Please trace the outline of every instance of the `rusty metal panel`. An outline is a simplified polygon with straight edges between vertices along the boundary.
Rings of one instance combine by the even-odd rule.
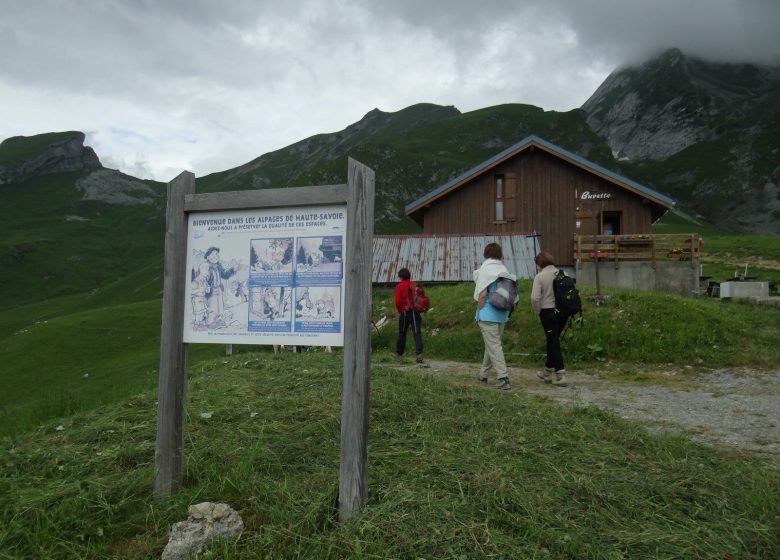
[[[468,275],[472,274],[473,270],[473,245],[468,237],[460,237],[460,263],[458,271],[459,278],[464,278]]]
[[[446,280],[445,273],[447,265],[448,254],[446,248],[446,238],[434,237],[426,239],[426,259],[432,266],[430,274],[434,282],[442,282]]]
[[[448,238],[443,238],[445,246],[446,256],[445,264],[446,268],[444,271],[443,276],[444,280],[449,281],[456,281],[460,279],[461,246],[459,238],[453,237],[446,237]]]
[[[410,271],[412,279],[419,280],[424,280],[424,265],[421,252],[422,248],[421,237],[409,237],[402,244],[402,248],[400,253],[399,268],[405,267]]]
[[[500,243],[504,250],[506,264],[508,269],[519,278],[532,278],[535,273],[533,261],[535,250],[533,238],[518,234],[491,234],[487,235],[389,236],[375,236],[372,269],[372,280],[376,283],[393,283],[398,281],[397,272],[400,268],[406,267],[414,280],[425,282],[473,282],[473,271],[479,267],[484,259],[482,255],[485,245],[491,242]]]
[[[466,238],[469,245],[468,252],[469,257],[468,262],[468,269],[463,276],[468,277],[468,281],[473,281],[473,272],[478,269],[484,259],[482,255],[487,242],[483,236],[470,236]]]
[[[398,255],[401,243],[400,239],[396,237],[374,237],[374,247],[372,263],[372,282],[377,283],[391,283],[397,280],[396,264],[398,260]]]

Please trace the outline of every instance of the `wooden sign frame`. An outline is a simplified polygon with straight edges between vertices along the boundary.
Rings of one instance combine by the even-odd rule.
[[[364,506],[367,494],[367,449],[370,381],[371,271],[374,219],[375,171],[349,157],[347,184],[195,194],[195,175],[185,171],[169,183],[166,221],[163,293],[154,488],[155,496],[165,496],[180,491],[183,479],[184,437],[184,406],[186,391],[187,345],[184,341],[185,290],[186,284],[187,219],[190,212],[277,208],[289,206],[311,206],[347,203],[347,230],[344,257],[345,297],[349,304],[344,313],[344,349],[339,482],[339,518],[343,523]]]

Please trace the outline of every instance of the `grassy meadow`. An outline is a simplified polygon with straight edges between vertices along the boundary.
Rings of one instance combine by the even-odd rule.
[[[240,511],[247,527],[240,540],[213,544],[200,558],[767,558],[780,547],[780,471],[748,456],[695,444],[683,437],[650,434],[645,428],[591,408],[567,410],[543,399],[446,382],[415,368],[400,371],[389,360],[395,329],[390,289],[375,290],[375,320],[388,315],[391,324],[372,335],[374,355],[369,446],[369,502],[361,514],[346,526],[336,524],[341,368],[341,351],[273,354],[267,347],[239,347],[236,356],[223,356],[223,346],[194,345],[190,348],[185,485],[179,496],[152,500],[155,428],[155,394],[160,306],[158,298],[92,307],[87,299],[68,298],[62,314],[25,326],[2,339],[0,470],[0,498],[8,505],[0,516],[0,558],[159,558],[171,524],[184,518],[189,503],[225,501]],[[748,304],[614,290],[610,304],[595,308],[586,297],[585,326],[566,335],[565,350],[572,369],[620,364],[627,372],[660,363],[677,366],[683,374],[710,366],[776,367],[780,360],[780,316],[777,310]],[[431,358],[478,362],[482,352],[469,285],[429,287],[434,308],[425,316],[426,354]],[[541,362],[543,335],[528,306],[519,308],[505,336],[510,364],[532,366]],[[108,302],[112,291],[134,299],[122,282],[101,292]],[[530,282],[522,283],[521,296],[528,297]]]
[[[241,559],[262,558],[771,558],[780,546],[780,472],[749,458],[695,444],[681,437],[651,434],[645,429],[592,408],[569,410],[519,392],[503,393],[473,385],[456,385],[415,368],[405,370],[379,365],[373,368],[369,439],[369,493],[367,506],[347,525],[335,523],[339,459],[341,354],[251,352],[200,362],[190,369],[186,426],[186,467],[183,491],[171,498],[152,500],[156,394],[148,389],[114,404],[60,419],[1,443],[0,494],[7,506],[0,511],[0,558],[159,558],[171,524],[184,518],[189,504],[205,501],[228,502],[242,514],[246,529],[239,539],[214,543],[197,558]]]
[[[152,500],[162,274],[159,253],[159,222],[146,222],[141,211],[115,223],[111,208],[59,198],[47,178],[39,186],[53,191],[45,203],[67,215],[89,215],[103,235],[87,249],[81,221],[62,218],[47,235],[42,215],[9,216],[14,232],[0,245],[5,291],[0,304],[0,495],[0,559],[159,558],[172,523],[185,519],[187,506],[201,501],[225,501],[240,511],[247,528],[238,541],[215,543],[198,558],[771,558],[780,548],[780,471],[750,455],[698,445],[680,436],[658,435],[593,408],[568,410],[540,398],[448,382],[421,369],[390,361],[396,330],[391,288],[377,287],[373,299],[374,322],[387,321],[386,327],[372,331],[373,362],[369,448],[369,499],[366,508],[349,525],[336,524],[342,352],[272,353],[268,347],[239,346],[231,357],[220,344],[189,346],[185,476],[183,492],[167,499]],[[777,368],[780,361],[780,310],[734,301],[612,290],[610,303],[595,307],[584,287],[584,324],[567,332],[564,348],[569,370],[610,371],[611,378],[632,380],[645,368],[672,367],[683,376],[712,367]],[[427,286],[433,304],[423,323],[427,358],[475,363],[482,358],[482,340],[474,324],[471,285]],[[705,233],[707,255],[727,273],[748,258],[755,259],[757,272],[779,280],[780,239],[722,235]],[[531,368],[542,364],[543,333],[527,302],[531,281],[521,282],[521,304],[504,335],[509,364]],[[124,253],[113,246],[122,235],[132,239]],[[8,194],[20,201],[30,195],[20,188]],[[103,258],[100,275],[91,270]]]
[[[0,340],[0,363],[5,364],[0,379],[0,435],[18,433],[55,417],[91,409],[156,386],[159,357],[160,299],[135,300],[158,292],[154,283],[136,292],[127,287],[138,284],[131,277],[88,296],[68,296],[51,302],[49,307],[36,303],[10,311],[0,311],[0,328],[7,332]],[[654,365],[690,366],[698,369],[727,366],[776,367],[780,362],[780,314],[777,309],[736,302],[619,290],[608,291],[612,297],[608,305],[595,306],[587,297],[591,291],[583,287],[584,304],[583,325],[573,325],[564,338],[564,351],[569,369],[620,364],[634,369]],[[426,357],[475,363],[482,359],[482,341],[473,321],[472,286],[464,284],[428,287],[433,309],[424,318]],[[510,364],[528,367],[541,366],[544,349],[543,332],[529,305],[521,305],[512,317],[503,339]],[[391,288],[376,288],[374,295],[374,322],[389,321],[386,327],[372,333],[372,346],[378,362],[386,361],[395,345],[396,325]],[[191,363],[224,355],[224,345],[190,345]],[[530,292],[530,281],[521,281],[520,290],[524,303]],[[236,347],[237,351],[270,352],[270,347]],[[151,269],[137,273],[143,278],[152,277]],[[104,304],[112,298],[121,303],[111,306]]]

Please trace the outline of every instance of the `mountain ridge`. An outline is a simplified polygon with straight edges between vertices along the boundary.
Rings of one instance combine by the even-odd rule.
[[[687,56],[678,49],[670,49],[661,55],[640,65],[619,69],[612,73],[583,106],[589,124],[609,145],[625,174],[641,182],[651,182],[658,189],[667,192],[700,217],[729,229],[772,235],[780,233],[780,165],[780,67],[711,62]]]
[[[196,178],[199,192],[341,183],[346,180],[346,158],[351,155],[377,171],[376,223],[379,233],[409,233],[418,229],[404,214],[404,205],[532,133],[676,199],[681,208],[724,229],[770,234],[780,233],[780,201],[778,155],[780,144],[780,70],[776,67],[710,62],[687,56],[678,49],[671,49],[641,64],[616,69],[580,108],[561,113],[523,104],[507,104],[461,113],[456,107],[421,103],[390,113],[374,108],[358,121],[337,132],[313,135],[281,149],[261,155],[241,166]],[[107,185],[99,189],[96,171],[104,170],[92,148],[83,146],[84,133],[69,132],[47,136],[72,146],[80,140],[83,154],[71,154],[62,170],[92,172],[92,193],[101,192],[104,200],[111,201],[113,189],[125,190],[113,198],[129,203],[152,194],[135,178],[102,173]],[[0,184],[18,182],[27,177],[58,172],[49,152],[18,162],[23,137],[15,137],[0,144]],[[47,135],[27,139],[38,146]],[[15,164],[10,166],[8,152],[17,153]]]
[[[77,131],[39,134],[32,137],[16,136],[5,139],[0,145],[0,185],[23,182],[33,177],[50,174],[102,169],[102,165],[95,151],[90,147],[84,145],[85,133]]]

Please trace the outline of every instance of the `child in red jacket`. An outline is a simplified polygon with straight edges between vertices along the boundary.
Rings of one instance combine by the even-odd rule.
[[[404,268],[399,270],[398,275],[401,280],[396,286],[395,291],[395,304],[396,308],[399,313],[399,329],[396,347],[396,354],[401,357],[405,352],[407,330],[411,327],[415,345],[417,363],[423,363],[423,345],[421,333],[422,320],[420,314],[414,311],[414,301],[415,285],[410,279],[410,273],[408,269]]]

